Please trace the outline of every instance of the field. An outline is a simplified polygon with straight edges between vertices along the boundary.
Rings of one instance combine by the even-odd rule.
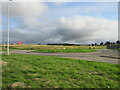
[[[98,62],[94,62],[81,60],[64,58],[50,56],[46,56],[26,55],[21,55],[11,54],[10,56],[4,55],[2,55],[2,61],[3,59],[2,66],[3,64],[2,71],[2,76],[3,88],[118,88],[118,86],[119,76],[118,78],[119,73],[118,71],[119,65],[104,63]],[[10,50],[18,49],[19,50],[32,50],[32,52],[39,52],[60,53],[79,52],[93,52],[97,50],[95,49],[104,49],[107,47],[105,46],[61,46],[43,45],[10,45]],[[6,51],[6,48],[3,48],[3,51]],[[0,47],[0,51],[2,50]]]
[[[52,52],[57,53],[55,52],[59,53],[63,53],[76,52],[92,52],[97,51],[94,49],[103,49],[107,47],[105,46],[84,46],[86,45],[82,46],[62,46],[48,45],[11,45],[10,48],[11,49],[28,50],[32,50],[34,52],[45,52],[54,53]]]
[[[0,51],[6,51],[8,50],[4,49],[0,48]]]
[[[14,54],[9,56],[3,55],[3,68],[2,72],[3,76],[3,88],[118,88],[118,83],[119,79],[118,77],[119,73],[118,70],[118,65],[105,63],[95,62],[86,61],[82,60],[72,59],[63,58],[47,56],[26,55],[14,55]]]
[[[71,53],[78,52],[92,52],[97,51],[95,49],[81,48],[69,48],[71,49],[67,48],[69,49],[41,49],[33,50],[33,52],[44,52],[49,53],[47,52],[52,53],[70,53],[73,52]]]
[[[2,47],[0,47],[0,51],[2,51]]]

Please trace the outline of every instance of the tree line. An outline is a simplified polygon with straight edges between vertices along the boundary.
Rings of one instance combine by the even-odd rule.
[[[92,46],[105,45],[116,44],[120,44],[120,41],[118,40],[115,42],[109,42],[111,41],[102,42],[99,44],[97,43],[87,44],[88,46]],[[57,45],[70,46],[79,46],[84,44],[76,44],[64,43],[49,43],[46,45]],[[40,45],[40,44],[39,43],[39,45]]]

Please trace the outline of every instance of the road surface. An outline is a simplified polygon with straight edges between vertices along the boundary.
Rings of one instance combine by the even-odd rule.
[[[62,57],[69,58],[78,59],[91,61],[102,62],[110,63],[114,64],[118,64],[120,62],[118,62],[120,58],[119,55],[120,57],[120,51],[114,50],[103,49],[99,49],[95,52],[91,52],[83,53],[41,53],[31,52],[28,50],[11,50],[11,54],[25,54],[34,55],[49,56],[53,56]]]

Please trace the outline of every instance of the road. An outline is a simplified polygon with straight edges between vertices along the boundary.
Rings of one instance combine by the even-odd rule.
[[[34,55],[49,56],[53,56],[62,57],[69,58],[78,59],[91,61],[102,62],[110,63],[114,64],[118,64],[120,62],[118,62],[120,58],[119,55],[120,57],[120,51],[114,50],[103,49],[99,49],[95,52],[91,52],[83,53],[39,53],[31,52],[28,50],[13,50],[12,49],[11,54],[27,54]]]

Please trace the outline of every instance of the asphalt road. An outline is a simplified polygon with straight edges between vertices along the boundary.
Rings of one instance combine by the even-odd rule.
[[[83,53],[39,53],[31,52],[28,50],[13,50],[12,49],[11,54],[27,54],[34,55],[49,56],[53,56],[62,57],[69,58],[78,59],[91,61],[102,62],[110,63],[115,64],[119,64],[119,62],[118,62],[120,58],[120,51],[114,50],[102,49],[98,49],[97,52],[93,52]]]

